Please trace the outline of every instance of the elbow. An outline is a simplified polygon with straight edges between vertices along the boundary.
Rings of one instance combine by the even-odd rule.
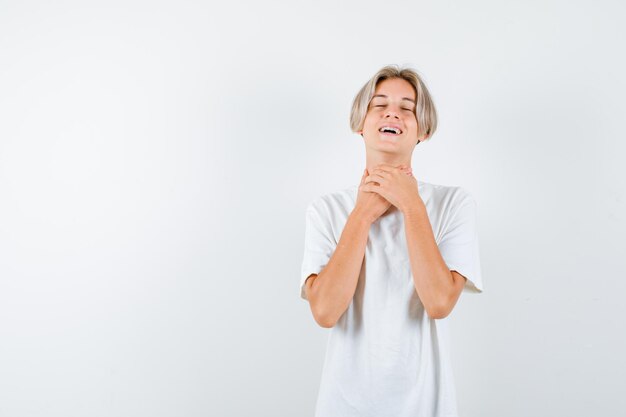
[[[444,304],[440,304],[435,306],[431,306],[427,311],[428,316],[432,319],[443,319],[450,315],[451,310],[448,305]]]
[[[427,312],[429,317],[436,320],[438,319],[442,319],[446,318],[449,314],[449,312],[446,312],[442,310],[438,310],[432,311],[432,310],[429,312]]]
[[[314,291],[311,288],[308,293],[309,304],[311,309],[312,314],[316,323],[323,328],[331,328],[335,325],[337,320],[333,319],[325,310],[326,310],[318,301]]]
[[[458,296],[453,298],[453,295],[443,295],[443,293],[440,297],[436,298],[429,303],[426,303],[424,306],[428,315],[432,319],[443,319],[449,316],[453,309],[456,303]]]
[[[317,308],[312,308],[312,312],[315,320],[318,325],[323,328],[331,328],[335,325],[337,320],[334,319],[327,314],[322,311],[320,311],[319,307]]]
[[[321,317],[315,316],[315,319],[318,325],[323,328],[333,328],[336,323],[336,321],[323,317]]]

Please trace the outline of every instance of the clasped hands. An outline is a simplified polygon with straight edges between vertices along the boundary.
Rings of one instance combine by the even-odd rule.
[[[401,165],[396,167],[386,164],[380,164],[372,169],[372,172],[365,171],[366,176],[363,182],[362,190],[368,192],[375,192],[384,198],[390,203],[403,212],[408,208],[414,206],[416,202],[421,202],[421,198],[418,191],[417,179],[413,176],[411,168],[405,165]]]

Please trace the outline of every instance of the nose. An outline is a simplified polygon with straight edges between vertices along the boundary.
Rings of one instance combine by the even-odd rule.
[[[386,112],[385,114],[385,118],[393,117],[394,118],[399,119],[398,112],[397,112],[390,107],[389,107]]]

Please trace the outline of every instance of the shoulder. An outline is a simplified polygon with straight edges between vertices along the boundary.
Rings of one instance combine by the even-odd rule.
[[[320,213],[333,213],[339,211],[343,212],[352,209],[356,203],[356,195],[358,190],[358,186],[355,185],[343,188],[336,191],[330,192],[320,195],[309,201],[306,210],[309,211],[314,211]]]
[[[475,206],[476,202],[472,194],[464,187],[452,185],[445,185],[419,182],[420,194],[426,203],[435,210],[441,212],[451,215],[459,209],[468,205]]]

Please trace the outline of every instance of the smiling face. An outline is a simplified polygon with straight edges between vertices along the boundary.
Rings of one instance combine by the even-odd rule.
[[[364,121],[362,133],[367,148],[382,152],[389,152],[401,154],[411,154],[418,141],[417,132],[417,120],[415,114],[415,106],[416,94],[411,84],[402,78],[388,78],[379,83],[371,100]]]

